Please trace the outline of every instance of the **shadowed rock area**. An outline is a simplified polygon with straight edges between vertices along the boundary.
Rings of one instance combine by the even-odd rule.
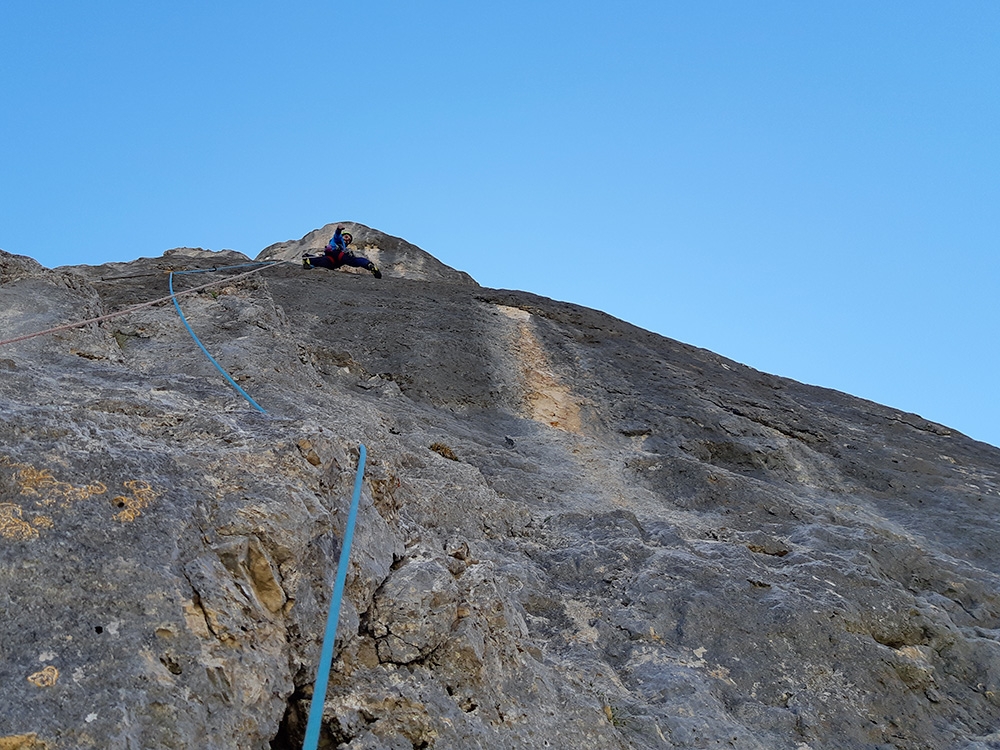
[[[514,748],[1000,749],[1000,450],[914,415],[764,373],[581,307],[520,292],[488,289],[403,240],[348,222],[360,252],[377,261],[384,275],[299,268],[302,251],[320,251],[335,225],[265,249],[258,259],[291,261],[233,281],[244,269],[174,276],[175,290],[223,282],[177,301],[209,353],[268,413],[259,414],[225,381],[191,339],[170,302],[102,322],[0,347],[0,750],[223,748],[287,750],[301,746],[360,444],[367,445],[368,460],[320,746],[350,750]],[[239,253],[181,249],[127,263],[47,269],[29,258],[0,252],[0,340],[117,311],[167,295],[167,272],[248,263]]]

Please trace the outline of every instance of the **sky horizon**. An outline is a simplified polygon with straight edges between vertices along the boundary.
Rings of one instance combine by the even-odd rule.
[[[1000,271],[997,212],[1000,195],[1000,4],[976,1],[946,7],[930,2],[805,4],[788,1],[676,4],[629,0],[613,5],[582,0],[474,6],[450,0],[419,8],[378,0],[358,6],[299,0],[278,7],[262,2],[146,5],[107,0],[85,5],[59,0],[44,4],[8,3],[0,12],[0,108],[0,248],[54,267],[155,257],[176,246],[234,249],[252,257],[270,244],[298,238],[334,220],[356,221],[409,241],[489,287],[519,289],[589,307],[761,370],[908,411],[1000,447],[1000,399],[996,398]]]

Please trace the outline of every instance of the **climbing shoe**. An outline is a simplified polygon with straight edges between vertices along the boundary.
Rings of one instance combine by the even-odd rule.
[[[369,262],[367,269],[373,273],[374,277],[378,279],[382,278],[382,274],[378,268],[373,262]]]
[[[309,270],[313,267],[310,262],[310,258],[307,256],[302,256],[303,269]]]

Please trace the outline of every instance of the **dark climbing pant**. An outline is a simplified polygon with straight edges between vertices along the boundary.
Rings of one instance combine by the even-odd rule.
[[[328,254],[318,257],[309,259],[310,264],[315,267],[323,267],[333,270],[345,265],[360,268],[367,268],[371,262],[367,258],[349,253],[342,253],[337,261]]]

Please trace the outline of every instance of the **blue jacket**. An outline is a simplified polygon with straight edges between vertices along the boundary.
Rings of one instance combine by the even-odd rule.
[[[347,251],[347,246],[339,227],[335,232],[329,243],[331,247],[343,252]]]

